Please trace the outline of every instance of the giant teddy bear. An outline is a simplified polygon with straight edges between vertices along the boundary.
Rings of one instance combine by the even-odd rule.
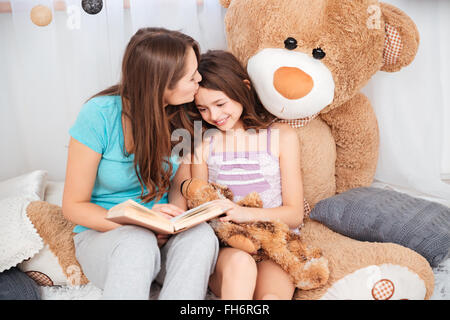
[[[414,24],[409,17],[395,7],[372,0],[220,0],[227,9],[225,21],[229,48],[246,66],[265,107],[282,121],[297,127],[302,153],[302,168],[305,197],[312,206],[321,200],[352,188],[371,184],[376,166],[378,145],[378,129],[376,119],[369,102],[359,91],[378,70],[393,72],[410,63],[417,52],[419,37]],[[301,233],[301,242],[321,250],[328,263],[330,273],[327,285],[311,290],[297,290],[296,299],[428,299],[433,292],[434,280],[433,273],[426,259],[410,249],[391,243],[377,243],[357,241],[334,232],[322,224],[306,218]],[[44,202],[31,202],[25,211],[46,246],[21,267],[43,284],[84,284],[88,282],[76,260],[72,238],[73,224],[63,218],[60,207]]]
[[[225,24],[229,50],[239,58],[247,70],[265,108],[280,120],[297,128],[302,154],[302,169],[305,197],[312,207],[321,200],[356,187],[367,186],[372,183],[377,163],[379,140],[377,120],[369,100],[359,91],[378,70],[394,72],[411,63],[418,49],[419,35],[414,22],[404,13],[393,6],[373,0],[219,0],[226,9]],[[330,274],[327,286],[312,290],[297,290],[296,299],[428,299],[433,291],[434,279],[431,267],[425,259],[414,251],[393,243],[374,243],[357,241],[332,231],[319,222],[307,218],[301,233],[302,241],[311,246],[320,248],[329,262]]]

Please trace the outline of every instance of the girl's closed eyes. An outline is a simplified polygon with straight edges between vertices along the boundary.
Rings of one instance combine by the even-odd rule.
[[[243,124],[241,118],[243,108],[241,104],[229,98],[224,92],[216,90],[204,88],[201,85],[195,97],[195,102],[202,119],[209,124],[216,127],[220,130],[224,131],[232,129],[242,128]]]
[[[197,106],[197,110],[200,112],[204,112],[208,110],[208,108],[200,107]],[[223,107],[226,103],[219,103],[221,104],[217,104],[214,106],[221,108],[219,107]]]

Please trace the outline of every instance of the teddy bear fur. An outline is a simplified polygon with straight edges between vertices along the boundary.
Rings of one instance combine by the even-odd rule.
[[[73,240],[73,229],[76,225],[65,219],[62,213],[62,207],[43,201],[32,201],[28,206],[26,212],[28,217],[33,224],[42,239],[44,243],[48,245],[51,251],[57,258],[62,271],[67,278],[67,283],[71,285],[83,285],[88,283],[89,281],[83,273],[81,268],[75,256],[75,248]],[[79,273],[73,274],[74,269]],[[38,270],[45,272],[46,270]]]
[[[378,71],[395,72],[410,64],[417,53],[419,42],[419,34],[413,21],[403,12],[394,6],[374,0],[219,0],[226,9],[225,22],[228,48],[246,67],[251,59],[265,49],[285,49],[284,41],[289,37],[296,38],[297,46],[293,51],[312,56],[313,49],[320,47],[327,55],[318,62],[324,65],[331,73],[334,84],[334,96],[330,103],[322,106],[317,114],[307,119],[306,124],[297,128],[302,157],[301,160],[304,196],[312,207],[321,200],[353,188],[372,185],[378,160],[379,132],[376,116],[368,98],[359,91]],[[327,285],[311,290],[297,290],[296,299],[319,299],[332,289],[338,281],[348,278],[351,274],[369,266],[395,265],[404,267],[418,275],[426,287],[425,300],[433,293],[434,279],[431,267],[423,257],[408,248],[388,243],[370,243],[357,241],[336,233],[318,222],[305,217],[301,235],[302,244],[321,248],[323,255],[328,259],[330,274]],[[399,50],[388,36],[393,28],[401,42]],[[250,79],[260,96],[258,84],[271,79],[257,77]],[[407,283],[397,283],[399,287],[406,287]]]
[[[378,156],[379,138],[377,120],[369,100],[360,91],[377,71],[381,70],[391,72],[397,71],[412,62],[418,49],[419,35],[414,22],[405,14],[393,6],[373,0],[280,0],[221,0],[222,4],[228,8],[225,18],[225,23],[229,50],[238,57],[245,67],[251,57],[265,48],[284,48],[284,40],[288,37],[293,37],[299,42],[296,51],[310,54],[315,47],[322,47],[327,54],[321,62],[331,71],[335,85],[333,102],[323,107],[319,114],[308,125],[297,129],[302,153],[302,168],[305,198],[313,205],[322,199],[356,187],[367,186],[372,183],[376,168]],[[394,61],[385,62],[385,24],[395,27],[401,35],[402,43],[401,55]],[[261,79],[252,79],[253,83],[257,83]]]
[[[229,246],[240,249],[252,255],[257,262],[267,258],[280,265],[290,276],[297,288],[304,290],[309,290],[321,287],[327,282],[329,274],[327,259],[323,257],[319,249],[305,246],[298,235],[290,230],[286,224],[278,221],[262,221],[236,224],[232,222],[220,222],[217,218],[209,222],[221,242]],[[228,199],[233,201],[233,192],[227,187],[193,178],[185,181],[182,186],[182,193],[188,201],[188,207],[192,208],[206,202],[219,199]],[[253,192],[236,203],[240,206],[262,208],[262,202],[257,192]]]

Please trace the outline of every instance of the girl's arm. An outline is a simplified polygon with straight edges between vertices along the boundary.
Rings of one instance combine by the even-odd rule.
[[[74,223],[99,231],[108,231],[119,227],[120,225],[105,219],[107,210],[102,207],[90,202],[99,163],[101,158],[101,154],[99,154],[75,139],[71,138],[69,144],[67,165],[63,197],[62,208],[63,214],[65,218]]]
[[[275,146],[279,149],[279,159],[281,179],[282,201],[282,206],[275,208],[248,208],[235,205],[234,209],[228,211],[227,216],[220,219],[223,221],[233,221],[238,223],[252,221],[264,221],[279,220],[285,223],[291,228],[296,228],[302,223],[304,214],[303,201],[303,190],[300,160],[300,147],[296,130],[285,124],[275,124],[272,129],[279,129],[279,141],[273,141],[279,145]]]
[[[200,180],[208,181],[208,170],[206,162],[209,152],[209,139],[204,140],[200,146],[195,149],[194,154],[192,158],[191,170],[192,178],[202,179]]]
[[[186,200],[183,196],[180,189],[183,181],[190,178],[191,176],[190,164],[182,162],[179,167],[171,183],[170,189],[168,195],[169,205],[174,205],[181,210],[180,212],[174,211],[171,212],[172,215],[176,215],[183,212],[187,210],[187,205]],[[163,246],[167,242],[171,235],[165,234],[157,234],[157,242],[159,247]],[[152,209],[157,209],[158,205],[157,203]],[[169,215],[168,218],[172,218]],[[166,208],[167,213],[168,208]]]
[[[169,193],[168,195],[169,203],[174,205],[184,210],[187,210],[186,200],[183,196],[180,189],[183,181],[187,179],[191,178],[191,174],[190,165],[185,163],[181,163],[172,181]]]
[[[69,144],[69,148],[63,198],[62,208],[64,217],[68,220],[76,224],[82,225],[88,228],[103,232],[111,230],[121,226],[121,225],[105,219],[107,212],[105,208],[90,202],[92,191],[94,186],[101,155],[75,139],[71,138]],[[175,204],[157,204],[151,209],[156,210],[170,218],[184,211],[186,206],[179,208],[178,205],[183,205],[182,201],[174,194],[168,195],[174,199]],[[189,177],[189,166],[180,167],[175,176],[173,182],[175,184],[185,176]]]

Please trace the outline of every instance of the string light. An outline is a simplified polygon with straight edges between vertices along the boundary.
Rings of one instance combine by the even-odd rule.
[[[82,7],[85,12],[92,15],[98,14],[102,9],[103,7],[103,1],[101,0],[82,0]]]
[[[52,19],[52,13],[51,9],[46,6],[42,5],[37,5],[32,8],[32,9],[30,13],[30,17],[32,22],[36,25],[42,27],[46,26],[51,23]]]

